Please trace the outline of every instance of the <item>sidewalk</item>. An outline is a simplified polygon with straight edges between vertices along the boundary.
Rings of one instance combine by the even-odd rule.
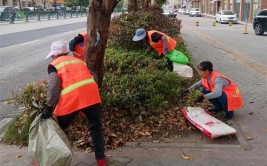
[[[251,166],[249,165],[263,166],[267,166],[266,153],[266,136],[266,122],[250,121],[249,117],[242,117],[241,115],[239,120],[235,119],[233,120],[237,126],[237,136],[240,144],[212,144],[213,140],[206,140],[207,142],[203,144],[202,138],[198,138],[197,142],[179,143],[171,143],[131,142],[122,147],[115,150],[111,150],[106,152],[109,161],[109,165],[120,166],[196,166],[200,165],[207,166]],[[45,21],[14,24],[0,24],[0,35],[36,29],[62,25],[78,22],[86,21],[86,17],[78,18]],[[10,146],[8,145],[0,144],[0,166],[28,166],[32,165],[27,156],[27,147]],[[94,154],[80,151],[76,151],[72,162],[72,166],[91,166],[96,165],[94,158]],[[256,139],[249,142],[244,138],[249,135],[243,135],[243,130],[245,131],[256,128],[259,123],[265,123],[265,130],[262,129],[262,125],[257,127],[261,128],[253,132],[257,134],[252,136]],[[247,75],[243,75],[247,71],[242,68],[242,76],[240,79],[250,81],[250,77]],[[188,155],[193,158],[190,160],[186,160],[181,157],[182,154]],[[266,110],[266,104],[253,108],[255,109]],[[253,110],[249,107],[245,107],[243,111],[247,113]],[[214,58],[212,61],[218,63],[223,60]],[[266,114],[263,115],[257,114],[253,117],[266,116]],[[198,55],[198,58],[207,58],[203,55]],[[220,70],[223,73],[225,69],[221,66]],[[251,95],[248,99],[252,99],[255,97]],[[238,66],[238,62],[231,62]],[[251,87],[246,89],[249,91],[254,87]],[[245,104],[249,104],[247,100]]]

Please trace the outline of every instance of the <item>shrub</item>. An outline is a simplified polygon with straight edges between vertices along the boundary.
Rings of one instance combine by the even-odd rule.
[[[105,70],[106,71],[101,92],[104,108],[108,110],[117,109],[122,111],[126,111],[128,116],[138,115],[141,113],[150,114],[162,109],[170,107],[179,100],[179,93],[182,88],[183,79],[174,73],[167,70],[167,64],[166,59],[161,59],[157,60],[152,57],[145,54],[140,51],[138,52],[126,52],[121,53],[115,49],[106,49]]]
[[[28,137],[30,125],[31,123],[34,119],[41,111],[44,106],[46,101],[46,97],[47,83],[44,79],[41,82],[28,84],[23,90],[17,93],[13,92],[12,93],[15,105],[20,107],[23,111],[23,112],[20,116],[15,118],[11,125],[9,125],[4,136],[2,141],[9,144],[26,145],[28,144]]]
[[[132,39],[135,33],[136,29],[141,28],[141,27],[146,29],[147,30],[157,30],[163,32],[169,36],[175,38],[178,43],[182,42],[179,40],[181,40],[178,36],[180,32],[180,20],[175,19],[162,15],[162,12],[157,10],[152,10],[154,11],[141,11],[133,13],[127,14],[122,14],[122,15],[118,17],[113,19],[110,28],[109,40],[108,45],[122,48],[128,50],[140,50],[144,48],[145,44],[144,42],[133,42]]]

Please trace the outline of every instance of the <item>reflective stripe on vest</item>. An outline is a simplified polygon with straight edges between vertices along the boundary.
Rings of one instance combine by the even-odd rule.
[[[77,82],[65,88],[61,91],[61,96],[66,94],[78,88],[87,84],[94,83],[95,83],[94,79],[92,78],[90,79],[88,79]]]
[[[56,69],[58,70],[64,66],[67,65],[71,64],[80,63],[86,65],[86,63],[80,60],[72,60],[68,61],[62,62],[56,65],[55,66]]]

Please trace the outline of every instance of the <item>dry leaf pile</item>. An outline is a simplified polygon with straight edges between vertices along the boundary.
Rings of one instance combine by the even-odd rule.
[[[170,110],[164,111],[158,115],[151,115],[143,118],[141,122],[137,115],[136,119],[125,118],[128,117],[124,115],[124,111],[115,110],[108,112],[103,112],[102,116],[103,124],[103,131],[106,149],[114,149],[125,144],[126,142],[130,142],[135,141],[140,138],[144,138],[157,139],[160,137],[160,139],[167,138],[172,135],[176,135],[180,132],[184,132],[195,129],[191,125],[180,112],[178,107]],[[73,124],[67,129],[68,136],[71,141],[76,148],[81,148],[88,151],[88,148],[93,150],[93,146],[89,131],[87,128],[85,120],[80,116],[75,119]],[[81,123],[82,120],[85,123]]]

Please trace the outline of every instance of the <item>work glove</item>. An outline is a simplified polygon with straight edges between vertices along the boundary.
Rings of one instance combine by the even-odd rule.
[[[168,49],[164,49],[165,53],[165,55],[169,54],[170,52],[169,53]]]
[[[42,119],[46,119],[52,117],[53,107],[47,106],[42,110],[41,120]]]
[[[202,95],[200,96],[198,96],[194,101],[195,103],[199,103],[203,102],[204,98],[204,96]]]

